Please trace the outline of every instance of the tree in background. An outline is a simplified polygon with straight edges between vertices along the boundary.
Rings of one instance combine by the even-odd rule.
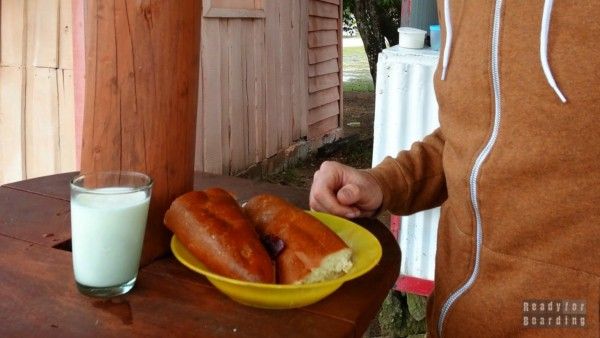
[[[357,28],[363,42],[368,60],[371,74],[374,84],[376,81],[378,55],[386,46],[385,39],[387,39],[390,46],[398,44],[398,35],[397,28],[400,27],[401,13],[401,0],[343,0],[345,21],[353,15],[356,21]]]

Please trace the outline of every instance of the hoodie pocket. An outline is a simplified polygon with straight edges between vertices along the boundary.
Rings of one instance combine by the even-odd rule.
[[[586,272],[519,257],[497,253],[484,247],[482,251],[482,264],[478,277],[472,288],[457,301],[447,318],[445,328],[446,336],[467,337],[472,336],[505,337],[598,337],[600,333],[599,321],[600,281],[599,277]]]

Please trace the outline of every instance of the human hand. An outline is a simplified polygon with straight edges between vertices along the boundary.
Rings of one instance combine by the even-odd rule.
[[[376,180],[370,175],[365,172],[359,170],[333,161],[326,161],[321,164],[319,171],[315,172],[313,182],[311,188],[309,201],[311,209],[330,213],[349,218],[372,216],[382,203],[383,195],[382,191]]]

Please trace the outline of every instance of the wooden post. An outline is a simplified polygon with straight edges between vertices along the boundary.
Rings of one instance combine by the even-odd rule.
[[[195,129],[198,89],[201,0],[87,0],[85,4],[84,17],[86,70],[82,155],[81,160],[81,172],[107,170],[132,170],[144,172],[153,178],[154,186],[142,257],[142,265],[167,252],[170,235],[163,225],[164,213],[174,198],[193,188]]]
[[[85,85],[85,42],[84,19],[85,14],[84,9],[84,2],[87,0],[71,0],[72,15],[73,59],[74,110],[75,122],[75,139],[76,169],[80,171],[81,159],[82,136],[83,120]]]

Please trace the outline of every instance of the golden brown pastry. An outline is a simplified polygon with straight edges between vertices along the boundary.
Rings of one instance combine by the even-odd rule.
[[[224,190],[217,188],[213,188],[203,191],[195,191],[187,193],[177,198],[171,205],[165,216],[164,221],[167,226],[190,252],[212,272],[231,278],[255,282],[274,283],[275,277],[274,266],[265,248],[261,245],[258,235],[240,207],[232,196]]]
[[[244,206],[244,210],[263,238],[268,238],[270,243],[279,238],[283,243],[283,248],[276,258],[277,282],[283,284],[313,283],[335,278],[349,271],[352,266],[351,256],[353,252],[340,237],[314,217],[284,200],[272,195],[264,194],[253,197]]]

